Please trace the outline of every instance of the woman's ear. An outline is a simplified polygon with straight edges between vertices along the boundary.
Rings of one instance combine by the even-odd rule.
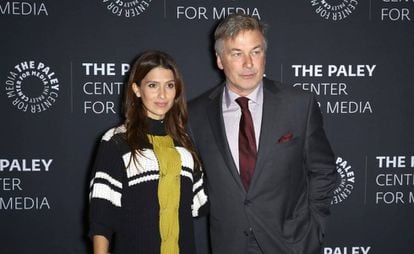
[[[134,82],[132,85],[132,89],[134,93],[135,93],[137,97],[141,97],[140,92],[140,90],[137,84]]]

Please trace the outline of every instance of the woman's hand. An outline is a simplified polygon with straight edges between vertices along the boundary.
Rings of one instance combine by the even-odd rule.
[[[96,254],[108,254],[109,244],[109,242],[107,238],[101,235],[94,235],[93,238],[93,253]]]

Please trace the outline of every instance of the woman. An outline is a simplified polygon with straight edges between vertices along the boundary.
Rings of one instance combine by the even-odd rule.
[[[126,120],[124,124],[106,132],[101,141],[94,166],[93,177],[91,181],[90,204],[90,235],[93,240],[94,254],[108,253],[110,249],[114,253],[132,253],[195,254],[192,223],[192,217],[197,216],[206,209],[207,198],[204,192],[200,164],[185,128],[187,120],[187,112],[182,78],[173,59],[165,53],[157,51],[150,51],[141,55],[136,61],[131,69],[124,103]]]

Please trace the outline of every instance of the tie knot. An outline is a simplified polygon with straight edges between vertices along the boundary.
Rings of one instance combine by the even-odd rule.
[[[238,97],[236,100],[237,104],[238,103],[242,110],[244,110],[248,109],[248,104],[249,98],[245,97]]]

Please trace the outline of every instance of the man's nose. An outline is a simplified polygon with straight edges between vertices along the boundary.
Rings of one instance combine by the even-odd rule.
[[[244,67],[249,68],[253,67],[253,61],[251,56],[250,55],[246,55],[245,57],[244,55]]]

